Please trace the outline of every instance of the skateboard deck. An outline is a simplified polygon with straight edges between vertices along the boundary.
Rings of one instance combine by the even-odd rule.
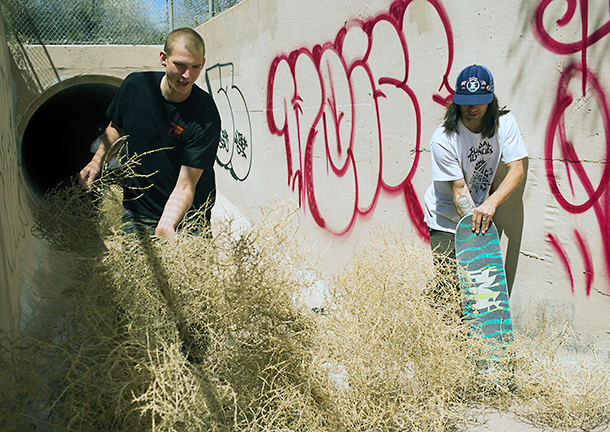
[[[468,215],[461,219],[456,228],[455,243],[456,255],[460,284],[463,294],[463,306],[464,318],[479,335],[494,342],[502,344],[511,342],[513,329],[509,304],[509,299],[503,260],[498,233],[493,221],[485,234],[475,234],[471,228],[472,215]]]

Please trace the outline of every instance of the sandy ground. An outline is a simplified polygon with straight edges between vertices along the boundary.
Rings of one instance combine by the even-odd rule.
[[[538,428],[526,423],[513,414],[502,412],[489,411],[483,413],[477,417],[477,423],[463,430],[466,432],[549,432],[555,431],[554,429],[542,428]],[[604,428],[595,429],[596,432],[600,432],[608,430],[608,426]]]
[[[464,432],[531,432],[548,431],[548,429],[544,429],[536,428],[520,420],[515,416],[509,413],[495,412],[487,412],[479,416],[476,424],[464,430]]]
[[[535,427],[509,412],[500,412],[489,409],[480,412],[472,413],[473,417],[477,419],[475,423],[465,428],[459,430],[466,432],[553,432],[553,429]],[[221,194],[219,193],[217,198],[212,217],[213,221],[212,226],[216,226],[215,221],[226,220],[232,221],[232,227],[237,236],[243,230],[249,227],[250,223],[246,217]],[[325,297],[328,288],[323,281],[319,281],[312,286],[310,292],[303,293],[302,301],[307,305],[315,309],[323,306]],[[595,432],[599,432],[609,430],[608,427],[595,430]]]

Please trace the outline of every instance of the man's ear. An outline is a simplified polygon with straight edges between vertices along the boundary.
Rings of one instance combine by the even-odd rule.
[[[167,54],[163,51],[161,51],[160,54],[160,61],[162,66],[166,67],[167,65],[167,58],[168,58]]]

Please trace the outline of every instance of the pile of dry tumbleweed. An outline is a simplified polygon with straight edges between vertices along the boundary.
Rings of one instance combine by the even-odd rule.
[[[481,407],[510,410],[535,425],[568,430],[589,430],[608,424],[610,413],[610,367],[589,350],[585,361],[569,362],[563,352],[575,343],[568,327],[550,326],[544,317],[525,334],[518,334],[514,343],[494,353],[462,323],[451,301],[440,305],[429,295],[431,284],[444,284],[433,276],[430,252],[405,243],[400,236],[379,231],[336,279],[329,283],[324,308],[315,313],[301,301],[302,294],[319,281],[308,265],[301,240],[281,207],[269,211],[240,236],[232,235],[229,222],[214,237],[178,235],[177,240],[140,241],[122,236],[117,225],[119,194],[111,187],[93,198],[76,186],[55,190],[43,202],[37,215],[36,234],[63,253],[70,263],[72,284],[64,288],[64,303],[53,310],[54,325],[37,326],[33,319],[20,340],[5,348],[1,355],[0,422],[1,430],[149,431],[435,431],[464,429]],[[482,370],[481,359],[498,354],[495,364]]]

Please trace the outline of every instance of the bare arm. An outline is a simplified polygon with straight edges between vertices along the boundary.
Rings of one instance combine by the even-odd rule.
[[[171,194],[165,206],[161,217],[155,231],[155,235],[162,236],[174,236],[176,227],[185,213],[187,212],[192,205],[195,193],[195,189],[203,170],[185,166],[181,166],[179,176],[176,185]]]
[[[524,170],[523,159],[507,163],[507,175],[494,193],[489,196],[479,207],[475,207],[475,204],[472,198],[468,187],[464,179],[457,180],[450,183],[452,188],[455,208],[461,218],[470,213],[473,213],[472,224],[472,230],[478,234],[481,232],[485,233],[490,226],[491,220],[496,211],[498,206],[504,202],[517,188],[523,180],[524,176]]]
[[[111,149],[113,143],[123,135],[123,131],[111,122],[100,137],[100,145],[89,164],[81,170],[78,176],[78,183],[83,187],[88,189],[96,178],[99,176],[103,162],[107,152]]]
[[[453,199],[456,210],[460,218],[465,216],[473,212],[475,208],[475,204],[472,198],[468,186],[463,178],[458,180],[450,182],[452,189],[453,195]]]

